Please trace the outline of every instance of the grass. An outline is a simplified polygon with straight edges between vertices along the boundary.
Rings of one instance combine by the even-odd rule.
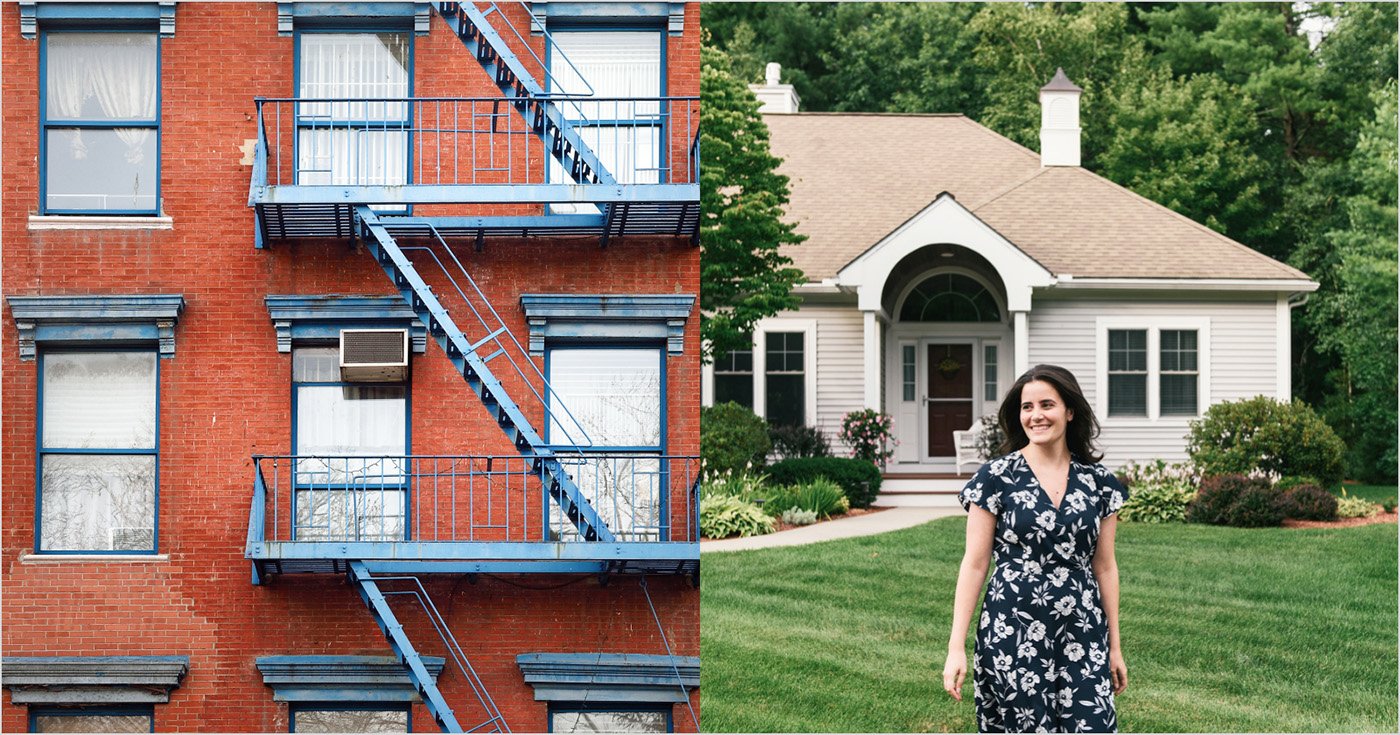
[[[1393,485],[1348,485],[1343,486],[1349,496],[1363,498],[1372,502],[1381,503],[1387,500],[1395,500],[1397,496],[1397,487]],[[1333,493],[1340,495],[1338,490]]]
[[[1236,529],[1214,526],[1121,524],[1117,542],[1122,588],[1121,627],[1131,686],[1117,700],[1122,731],[1322,731],[1397,731],[1397,534],[1391,524],[1331,529]],[[967,732],[976,730],[970,671],[961,704],[946,696],[941,685],[954,586],[964,542],[965,519],[945,518],[913,529],[807,546],[704,554],[701,592],[703,727],[707,732]]]

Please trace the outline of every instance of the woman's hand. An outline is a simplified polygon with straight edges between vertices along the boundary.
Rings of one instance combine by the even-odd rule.
[[[1126,689],[1128,682],[1127,670],[1125,661],[1120,649],[1114,649],[1110,653],[1109,659],[1110,671],[1114,694],[1119,695]]]
[[[961,648],[949,650],[943,674],[944,689],[957,701],[961,701],[961,688],[966,671],[967,663],[966,652]]]

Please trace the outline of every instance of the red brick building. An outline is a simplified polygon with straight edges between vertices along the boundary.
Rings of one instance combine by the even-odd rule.
[[[3,730],[213,731],[698,729],[699,630],[696,509],[699,385],[697,103],[699,68],[699,6],[666,2],[339,3],[37,2],[0,7],[3,42],[3,475]]]

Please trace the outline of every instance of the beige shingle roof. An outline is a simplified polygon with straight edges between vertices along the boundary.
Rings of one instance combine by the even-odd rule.
[[[772,152],[783,160],[780,171],[790,177],[792,194],[787,214],[808,241],[785,251],[813,282],[829,277],[945,191],[1053,273],[1089,277],[1227,278],[1232,279],[1304,279],[1308,276],[1081,168],[1040,166],[1039,155],[960,115],[846,114],[764,115],[772,134]]]

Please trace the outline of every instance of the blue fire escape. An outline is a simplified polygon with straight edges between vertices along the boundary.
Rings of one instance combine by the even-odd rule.
[[[257,456],[246,551],[255,585],[282,574],[337,573],[354,584],[442,730],[451,732],[507,730],[506,723],[423,587],[418,575],[499,573],[687,575],[698,584],[698,458],[588,451],[589,440],[457,256],[462,244],[480,250],[492,238],[590,238],[605,247],[614,238],[637,235],[696,239],[699,220],[697,98],[608,99],[548,94],[510,49],[498,26],[527,46],[495,3],[483,10],[470,3],[441,3],[435,8],[501,92],[490,98],[257,99],[258,132],[249,202],[255,213],[257,248],[294,240],[329,238],[357,242],[372,257],[513,446],[515,454],[387,457]],[[474,693],[481,718],[466,725],[447,703],[387,601],[395,595],[414,598]],[[388,141],[406,156],[406,182],[371,172],[317,176],[298,145],[310,132],[328,138]],[[648,152],[629,152],[645,164],[626,173],[611,172],[593,148],[606,145],[613,154],[644,139],[657,141]],[[548,443],[527,416],[543,415],[556,429]],[[590,115],[614,120],[606,132],[586,132]]]

